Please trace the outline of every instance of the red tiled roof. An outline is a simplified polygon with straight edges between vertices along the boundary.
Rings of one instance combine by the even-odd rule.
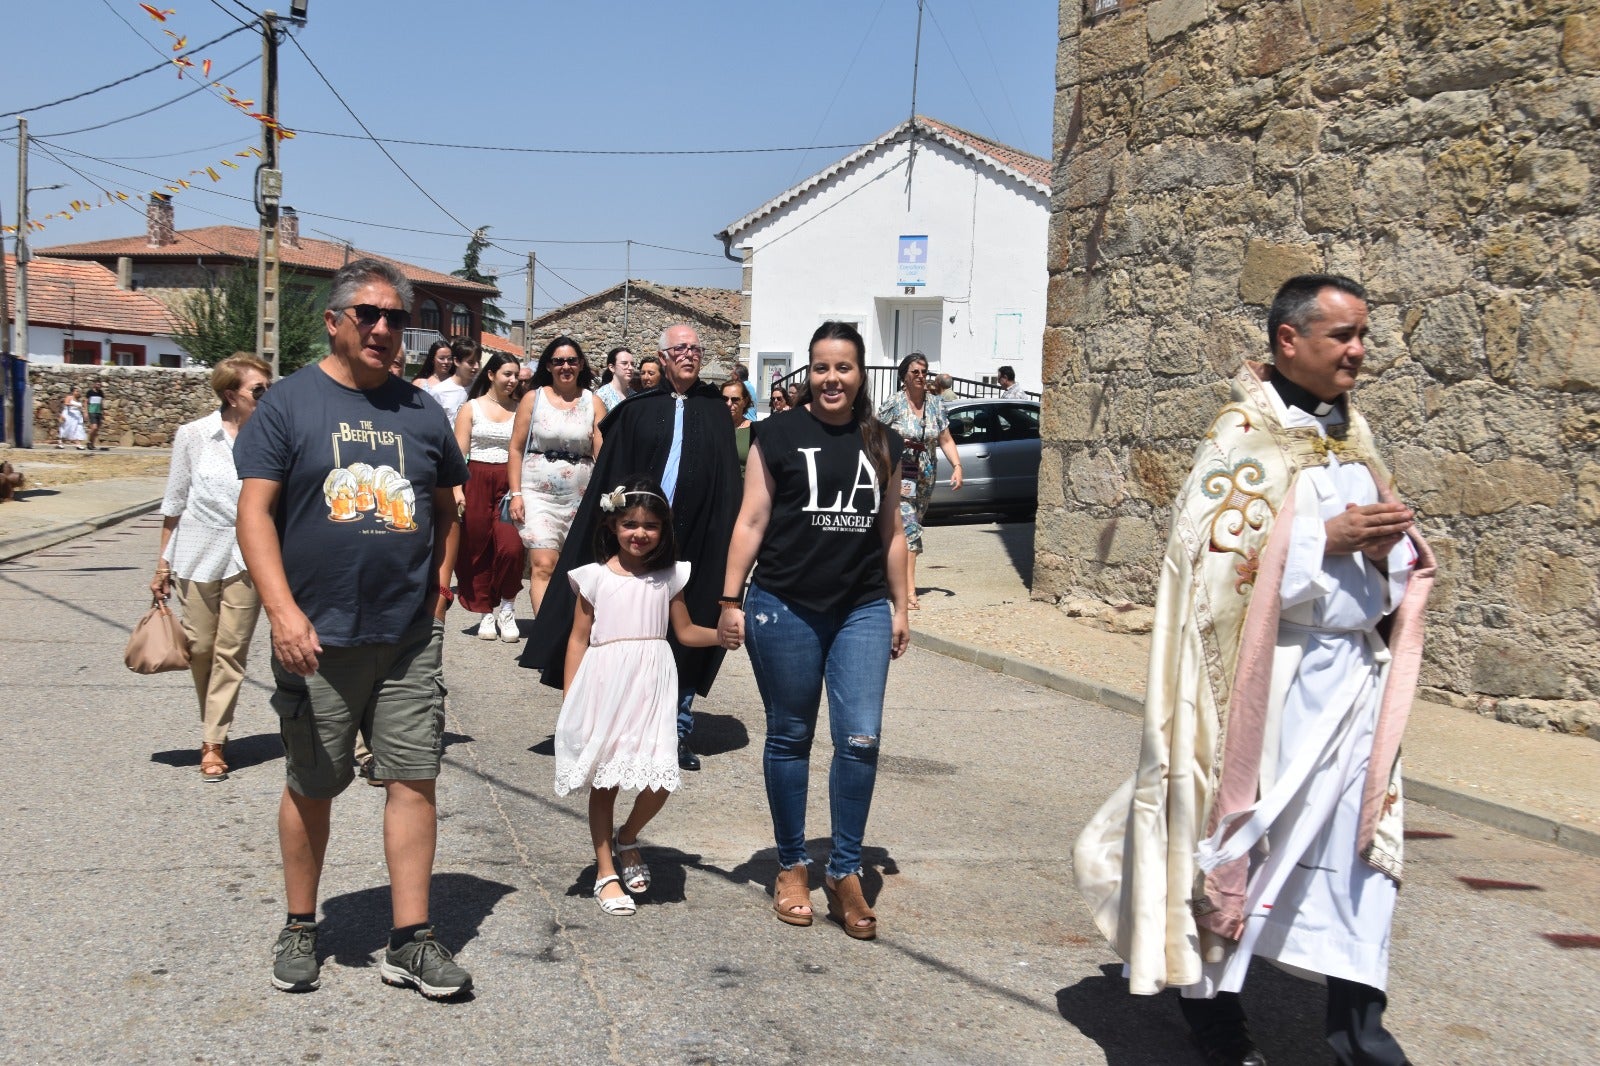
[[[502,352],[512,355],[520,359],[525,355],[524,351],[509,340],[487,332],[480,332],[480,346],[482,350]]]
[[[170,336],[176,324],[166,305],[144,293],[117,288],[116,274],[97,263],[52,259],[36,255],[29,263],[28,310],[31,324],[102,332]],[[16,272],[15,257],[6,254],[6,306],[13,306]]]
[[[258,231],[249,228],[233,226],[212,226],[176,231],[174,243],[153,247],[143,235],[132,237],[57,246],[38,250],[38,254],[61,258],[105,260],[125,256],[138,260],[217,258],[255,262],[258,254]],[[336,243],[302,237],[297,248],[283,241],[280,245],[280,261],[283,267],[307,273],[330,276],[350,259],[364,257],[376,258],[394,264],[411,282],[433,288],[446,288],[492,296],[500,291],[493,286],[471,282],[442,273]]]
[[[742,315],[743,299],[739,291],[708,287],[662,285],[642,280],[631,280],[627,282],[632,292],[654,297],[663,302],[675,305],[700,316],[722,320],[733,326],[738,324]],[[528,328],[530,334],[548,321],[619,295],[624,287],[622,282],[609,288],[547,312],[532,321]]]
[[[796,200],[874,153],[908,138],[914,121],[921,136],[929,137],[953,150],[1022,181],[1048,196],[1052,180],[1052,163],[1047,160],[929,117],[917,114],[914,119],[901,123],[878,138],[790,188],[729,225],[716,236],[729,238],[775,211]]]
[[[1050,161],[977,134],[926,116],[917,116],[920,125],[945,134],[1010,169],[1027,176],[1047,187],[1052,183],[1052,165]]]

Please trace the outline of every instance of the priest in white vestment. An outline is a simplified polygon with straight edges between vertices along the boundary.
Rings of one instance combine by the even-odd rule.
[[[1328,985],[1327,1037],[1341,1066],[1391,1066],[1408,1060],[1382,1024],[1392,919],[1401,869],[1400,739],[1420,664],[1422,609],[1433,578],[1433,557],[1396,497],[1367,425],[1347,399],[1364,357],[1368,304],[1359,284],[1333,275],[1305,275],[1284,283],[1268,315],[1275,365],[1246,364],[1204,442],[1178,500],[1158,594],[1140,768],[1085,828],[1074,854],[1075,875],[1098,923],[1126,961],[1131,991],[1146,995],[1174,985],[1205,1061],[1220,1066],[1264,1065],[1236,997],[1253,956]]]

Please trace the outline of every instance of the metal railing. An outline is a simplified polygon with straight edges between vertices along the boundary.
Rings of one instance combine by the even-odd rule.
[[[868,365],[866,369],[868,394],[875,409],[899,390],[896,365],[878,366]],[[946,401],[974,399],[998,398],[1004,390],[1000,385],[961,377],[953,377],[953,389],[945,394]],[[802,367],[782,377],[777,383],[785,388],[806,381],[808,368]],[[770,399],[770,385],[764,393],[758,392],[758,403],[765,409]],[[1040,399],[1040,393],[1029,391],[1026,397],[1036,401]]]

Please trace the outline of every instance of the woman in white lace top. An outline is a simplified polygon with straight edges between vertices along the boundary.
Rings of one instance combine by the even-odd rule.
[[[482,615],[477,634],[482,639],[515,643],[521,638],[514,608],[524,569],[524,547],[516,527],[500,519],[500,509],[508,491],[509,449],[517,405],[513,400],[520,366],[516,358],[496,352],[484,362],[455,421],[456,440],[468,462],[469,478],[465,489],[461,536],[456,562],[457,593],[465,609]]]
[[[150,586],[153,595],[165,599],[175,583],[182,611],[182,624],[191,644],[191,668],[202,719],[201,774],[205,781],[222,781],[229,775],[224,750],[246,668],[246,659],[260,611],[260,601],[240,554],[235,534],[240,486],[233,459],[234,439],[270,385],[270,365],[252,355],[241,352],[215,365],[210,382],[220,402],[219,410],[180,427],[175,434],[168,480],[161,510],[163,516],[158,567]]]

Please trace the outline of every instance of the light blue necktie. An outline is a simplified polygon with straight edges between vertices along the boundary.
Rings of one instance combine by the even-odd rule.
[[[681,459],[683,430],[684,396],[675,396],[675,407],[671,445],[662,477],[662,486],[669,504],[674,500],[676,484],[678,479]]]

